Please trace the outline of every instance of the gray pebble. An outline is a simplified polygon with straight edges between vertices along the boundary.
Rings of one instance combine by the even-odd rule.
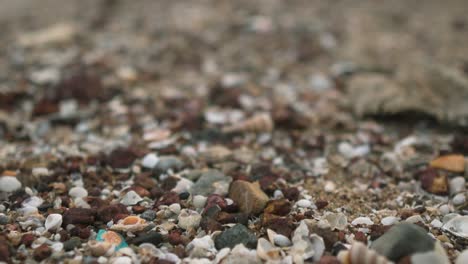
[[[257,239],[255,234],[245,226],[241,224],[236,224],[235,226],[224,231],[215,238],[215,245],[218,250],[225,248],[232,248],[239,244],[243,244],[249,248],[255,248],[257,244]]]
[[[227,176],[220,171],[216,170],[208,170],[202,174],[198,180],[191,188],[190,192],[194,195],[202,195],[207,196],[214,193],[215,194],[226,195],[229,189],[229,186],[233,178]]]
[[[70,251],[78,247],[81,247],[81,239],[77,237],[71,237],[71,238],[63,243],[64,249],[66,251]]]
[[[165,173],[170,169],[175,172],[180,170],[184,167],[184,163],[182,160],[175,156],[163,156],[159,158],[159,162],[156,165],[153,170],[156,176],[159,176],[160,174]]]
[[[147,210],[143,212],[140,216],[142,218],[148,221],[153,221],[156,217],[156,212],[153,210]]]

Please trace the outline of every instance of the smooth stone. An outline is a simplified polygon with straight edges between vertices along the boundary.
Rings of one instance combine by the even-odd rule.
[[[154,245],[157,246],[162,243],[164,239],[163,235],[159,233],[154,231],[150,231],[150,232],[142,234],[142,235],[135,237],[129,240],[128,243],[131,244],[139,245],[145,243],[149,243]]]
[[[158,175],[164,173],[165,173],[169,170],[171,170],[175,172],[180,170],[184,167],[184,163],[182,160],[175,156],[163,156],[159,157],[159,160],[154,167],[152,171]]]
[[[243,244],[247,247],[252,249],[256,247],[257,243],[257,238],[255,234],[245,226],[241,224],[237,224],[234,226],[224,231],[215,238],[215,245],[218,250],[225,248],[233,248],[239,244]]]
[[[198,209],[204,208],[205,205],[207,201],[207,197],[202,195],[195,195],[192,202],[194,207]]]
[[[435,219],[430,223],[433,227],[438,228],[439,228],[443,226],[443,224],[440,220],[436,219]]]
[[[455,195],[452,200],[453,204],[457,206],[458,205],[464,204],[466,202],[466,198],[464,193],[460,193],[456,195]]]
[[[351,224],[355,226],[356,225],[372,225],[375,223],[368,217],[358,217],[352,221]]]
[[[71,238],[63,243],[64,249],[66,251],[70,251],[76,248],[82,247],[81,246],[81,239],[77,237],[71,237]]]
[[[229,185],[233,179],[227,176],[220,171],[216,170],[209,170],[204,172],[203,172],[199,179],[195,183],[190,189],[191,195],[202,195],[207,196],[211,194],[218,194],[223,196],[227,194],[229,189]]]
[[[13,192],[20,189],[22,186],[21,182],[15,177],[11,176],[3,176],[1,177],[0,178],[0,192]]]
[[[145,168],[152,169],[156,166],[159,161],[159,158],[154,153],[150,153],[146,155],[142,158],[141,165]]]
[[[23,201],[22,206],[26,208],[26,207],[30,207],[37,208],[41,205],[43,204],[44,200],[41,198],[37,196],[33,196]]]
[[[387,217],[386,217],[381,220],[381,224],[385,226],[393,225],[393,224],[397,223],[400,219],[397,217],[393,216],[389,216]]]
[[[45,221],[45,226],[46,230],[55,230],[59,228],[62,224],[62,215],[58,214],[49,214]]]
[[[49,175],[49,170],[47,168],[41,167],[36,167],[38,168],[33,168],[32,171],[32,175],[36,177],[45,176]]]
[[[147,210],[143,212],[140,216],[142,218],[148,221],[153,221],[156,217],[157,214],[156,213],[154,210]]]
[[[311,207],[312,206],[312,202],[308,200],[304,199],[302,199],[298,201],[297,200],[296,204],[298,207],[307,208]]]
[[[88,196],[88,194],[87,190],[82,187],[74,187],[70,189],[68,194],[72,197],[75,198],[83,198]]]
[[[9,217],[5,215],[0,215],[0,225],[4,225],[8,224],[9,221]]]
[[[416,253],[421,253],[433,250],[435,242],[427,233],[424,229],[414,224],[406,223],[401,223],[394,226],[371,244],[371,248],[378,252],[380,254],[387,257],[388,259],[396,262],[403,257],[415,254]]]
[[[258,214],[262,212],[266,205],[269,200],[268,196],[262,191],[258,182],[252,183],[246,181],[238,180],[231,184],[229,192],[229,197],[238,204],[240,209],[243,213],[250,214]]]
[[[454,178],[450,180],[449,184],[450,192],[451,195],[459,193],[465,190],[465,186],[466,182],[465,178],[461,176],[457,176],[459,177],[454,177]]]
[[[121,202],[121,203],[128,206],[130,205],[134,205],[138,203],[143,200],[134,190],[128,192],[122,197]]]

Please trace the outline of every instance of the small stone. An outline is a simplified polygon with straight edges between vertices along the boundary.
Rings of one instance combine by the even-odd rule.
[[[422,188],[428,192],[439,195],[446,195],[449,193],[448,178],[446,174],[442,173],[438,173],[436,170],[432,169],[427,169],[421,173],[420,179]]]
[[[41,167],[36,167],[38,168],[33,168],[32,171],[32,175],[36,177],[45,176],[49,175],[49,170],[47,168]]]
[[[385,226],[389,226],[394,224],[398,222],[400,219],[397,217],[393,216],[389,216],[387,217],[386,217],[381,220],[381,224]]]
[[[283,216],[288,214],[291,210],[291,204],[288,200],[284,199],[279,199],[277,200],[273,200],[268,202],[266,207],[264,211],[264,213],[279,215]]]
[[[238,224],[224,231],[215,238],[215,245],[218,250],[225,248],[232,248],[239,244],[243,244],[249,248],[255,248],[257,244],[257,239],[254,233],[242,224]]]
[[[298,200],[300,192],[299,191],[296,187],[289,187],[291,188],[282,189],[282,193],[284,194],[284,197],[291,201],[295,201]]]
[[[457,172],[464,172],[465,168],[465,160],[463,155],[457,155],[451,154],[453,155],[447,155],[439,157],[435,159],[430,162],[430,166],[434,168],[443,169],[448,171]]]
[[[229,197],[235,202],[239,205],[241,211],[247,214],[258,214],[262,212],[266,205],[269,199],[267,195],[262,191],[258,182],[254,183],[246,182],[248,181],[237,180],[231,184],[229,192]]]
[[[453,177],[455,178],[451,179],[449,184],[450,190],[450,194],[453,195],[464,191],[466,182],[465,178],[461,176],[457,176],[459,177]]]
[[[200,224],[201,219],[201,215],[197,212],[192,210],[185,209],[180,212],[180,213],[178,217],[178,223],[179,227],[184,228],[182,229],[188,230],[193,228],[197,228]]]
[[[175,156],[160,156],[159,160],[155,166],[154,165],[153,172],[157,174],[155,175],[161,175],[159,174],[165,173],[169,170],[171,170],[174,172],[176,172],[180,170],[184,167],[184,163],[182,160]]]
[[[87,190],[82,187],[74,187],[69,190],[69,195],[74,198],[83,198],[88,196],[88,194]]]
[[[355,226],[358,225],[372,225],[375,223],[368,217],[359,217],[355,219],[350,223]]]
[[[66,227],[68,224],[72,224],[77,225],[75,224],[91,225],[95,223],[95,219],[96,213],[94,210],[85,208],[71,208],[63,214],[63,221],[62,226]]]
[[[175,204],[171,204],[169,207],[169,210],[175,214],[178,215],[180,213],[181,209],[181,205],[178,203],[173,203]]]
[[[3,176],[1,177],[0,178],[0,192],[13,192],[20,189],[22,186],[21,182],[15,177],[13,176]]]
[[[443,224],[440,220],[436,219],[435,219],[430,223],[433,227],[437,228],[441,228],[443,225]]]
[[[144,168],[152,169],[156,166],[159,161],[159,158],[154,153],[150,153],[143,157],[141,164]]]
[[[118,204],[115,204],[104,206],[98,209],[97,214],[98,219],[105,223],[110,222],[108,221],[114,220],[115,223],[119,220],[117,216],[122,215],[128,215],[129,213],[126,206],[125,205],[121,203],[116,203]]]
[[[78,237],[71,237],[71,238],[63,243],[64,249],[66,251],[70,251],[75,249],[81,247],[81,239]]]
[[[195,195],[193,199],[193,203],[192,201],[194,207],[200,209],[200,208],[204,208],[205,205],[207,200],[207,197],[206,197],[202,195]]]
[[[417,253],[430,251],[434,249],[434,241],[427,233],[424,229],[414,224],[402,223],[394,226],[387,232],[372,243],[371,248],[375,250],[380,254],[387,257],[389,260],[397,262],[399,260],[403,257]]]
[[[202,195],[207,196],[211,194],[218,194],[223,196],[227,194],[229,189],[229,186],[233,178],[227,176],[220,171],[216,170],[209,170],[202,173],[200,177],[190,189],[191,195]]]
[[[181,200],[185,200],[189,198],[190,197],[190,193],[188,192],[181,192],[183,193],[179,193],[179,197]]]
[[[0,225],[4,225],[8,224],[10,218],[8,216],[4,215],[0,215]]]
[[[49,257],[52,253],[52,249],[48,246],[46,244],[42,244],[42,245],[36,248],[33,253],[33,256],[36,261],[41,261]]]
[[[36,236],[30,233],[26,233],[28,234],[24,234],[21,238],[20,244],[22,244],[26,246],[26,247],[30,247],[34,241],[35,239],[36,241]]]
[[[297,200],[296,205],[299,207],[306,208],[310,208],[312,206],[312,202],[308,200],[304,199],[302,199],[298,201]]]
[[[456,195],[455,195],[452,200],[453,204],[456,205],[460,205],[465,203],[466,202],[466,198],[464,193],[460,193]]]
[[[58,214],[49,214],[45,221],[45,226],[46,230],[57,230],[62,224],[62,215]]]
[[[122,197],[121,202],[123,204],[128,206],[130,205],[134,205],[142,201],[143,201],[143,197],[142,199],[135,191],[129,191]]]
[[[142,218],[148,221],[153,221],[156,217],[156,212],[153,210],[147,210],[143,212],[140,216]]]
[[[327,255],[326,256],[322,256],[318,263],[319,264],[341,264],[341,260],[340,262],[335,256],[331,256]]]
[[[22,206],[25,207],[30,207],[37,208],[43,204],[44,200],[41,198],[37,196],[32,196],[22,202]]]
[[[10,259],[12,254],[11,254],[9,245],[6,240],[7,239],[3,239],[1,240],[0,241],[0,262],[3,262],[10,263]]]
[[[157,246],[163,242],[165,240],[164,239],[163,235],[159,233],[154,231],[150,231],[150,232],[142,234],[142,235],[135,237],[129,240],[129,244],[139,245],[145,243],[149,243],[154,245]]]

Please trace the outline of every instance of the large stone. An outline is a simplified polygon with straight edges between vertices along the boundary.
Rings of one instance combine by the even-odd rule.
[[[262,191],[258,182],[252,183],[246,181],[238,180],[231,184],[229,193],[229,197],[236,202],[239,206],[241,211],[248,214],[258,214],[262,212],[266,205],[269,199],[267,195]]]
[[[380,254],[387,257],[388,259],[396,262],[403,257],[415,254],[416,253],[421,253],[434,250],[435,242],[427,233],[424,229],[414,224],[402,223],[393,227],[383,235],[376,240],[371,244],[371,248],[375,250]]]
[[[203,172],[195,184],[191,187],[190,192],[194,195],[202,195],[207,196],[213,194],[226,195],[228,191],[232,178],[227,176],[223,173],[217,170],[209,170],[204,172]]]
[[[241,224],[237,224],[231,228],[226,230],[220,234],[215,238],[215,245],[218,250],[225,248],[232,248],[239,244],[243,244],[249,248],[255,248],[257,244],[257,239],[255,234],[245,226]]]

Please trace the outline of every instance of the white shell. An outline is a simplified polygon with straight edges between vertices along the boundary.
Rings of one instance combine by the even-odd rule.
[[[193,228],[197,228],[199,225],[202,217],[201,216],[198,212],[192,210],[184,209],[182,209],[178,217],[178,226],[186,230]]]
[[[353,225],[372,225],[375,223],[368,217],[359,217],[355,219],[350,223]]]
[[[159,158],[153,153],[149,153],[142,159],[141,164],[144,168],[152,169],[156,166],[159,161]]]
[[[130,205],[134,205],[144,200],[134,191],[128,191],[122,198],[121,203],[128,206]]]
[[[367,248],[367,246],[362,243],[358,242],[354,242],[350,249],[347,251],[341,251],[337,256],[341,263],[348,264],[391,264],[393,263],[383,256],[379,255],[378,253],[371,249]]]
[[[348,224],[346,215],[342,213],[333,213],[329,212],[324,215],[324,219],[329,223],[331,229],[344,230]]]
[[[464,239],[468,239],[468,216],[456,216],[443,225],[442,229],[456,236]]]
[[[231,251],[227,248],[221,250],[216,257],[215,262],[215,263],[230,264],[254,264],[259,263],[256,250],[250,250],[246,248],[243,244],[237,244]],[[228,252],[227,256],[226,252]]]
[[[125,218],[120,220],[119,220],[117,224],[113,225],[112,225],[110,229],[115,230],[129,232],[134,232],[141,231],[147,227],[148,223],[143,219],[137,216],[129,216]]]
[[[387,217],[386,217],[381,220],[381,224],[385,226],[393,225],[393,224],[397,223],[400,219],[400,218],[393,216],[389,216]]]
[[[41,198],[37,196],[33,196],[29,198],[22,202],[22,206],[25,207],[33,207],[37,208],[38,207],[42,204],[44,200]]]
[[[62,224],[62,215],[58,214],[49,214],[45,221],[45,226],[46,230],[57,230]]]
[[[93,256],[98,257],[106,255],[108,256],[112,254],[115,250],[115,245],[112,244],[107,242],[102,242],[94,240],[90,240],[87,244],[88,247]]]
[[[193,199],[193,202],[192,202],[195,208],[201,209],[202,208],[205,206],[207,199],[207,197],[200,195],[195,195]]]
[[[325,250],[325,245],[323,239],[319,236],[315,234],[309,235],[309,230],[304,220],[300,224],[296,229],[292,238],[293,244],[291,248],[291,254],[295,263],[303,263],[304,260],[311,259],[315,262],[319,260]]]
[[[72,197],[75,198],[81,198],[89,196],[87,190],[82,187],[74,187],[70,189],[68,194]]]
[[[291,245],[293,245],[292,244],[289,238],[283,235],[279,234],[278,234],[274,231],[270,229],[267,229],[267,234],[270,242],[273,244],[277,246],[283,247],[287,247]]]
[[[199,258],[208,256],[213,254],[217,251],[216,250],[213,239],[208,235],[205,236],[200,238],[196,238],[191,241],[186,247],[186,251],[189,252],[189,256],[193,258],[193,257],[197,257]]]
[[[257,246],[257,254],[260,259],[267,261],[272,261],[280,259],[282,257],[282,253],[281,249],[273,246],[269,241],[264,238],[260,238],[258,241]]]
[[[0,178],[0,192],[13,192],[21,188],[22,184],[21,183],[16,177],[10,176],[3,176],[1,177]]]

